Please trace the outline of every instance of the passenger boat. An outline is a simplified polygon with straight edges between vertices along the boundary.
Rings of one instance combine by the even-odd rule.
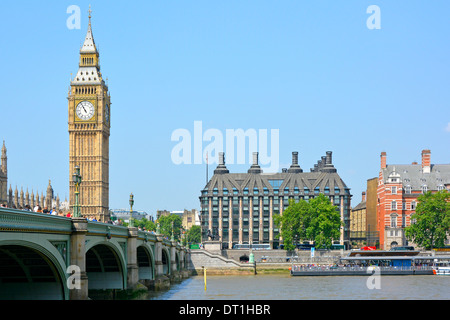
[[[450,275],[450,267],[437,267],[433,268],[433,274],[436,275]]]
[[[450,256],[419,256],[419,251],[404,250],[387,251],[377,250],[369,251],[360,250],[352,251],[348,256],[340,258],[338,263],[332,266],[291,265],[290,272],[292,276],[347,276],[352,275],[359,276],[371,274],[376,271],[381,275],[424,275],[443,274],[450,275]]]

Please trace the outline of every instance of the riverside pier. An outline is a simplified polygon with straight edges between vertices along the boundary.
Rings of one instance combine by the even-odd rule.
[[[437,265],[450,263],[450,255],[419,255],[421,251],[384,251],[380,250],[368,251],[359,250],[350,252],[348,256],[341,257],[338,264],[331,266],[313,266],[297,265],[293,264],[290,271],[292,276],[354,276],[371,274],[376,271],[381,275],[433,275]]]

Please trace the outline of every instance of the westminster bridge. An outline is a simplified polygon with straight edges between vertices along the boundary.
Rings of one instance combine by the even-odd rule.
[[[160,235],[122,226],[90,221],[84,218],[71,218],[5,208],[0,208],[0,299],[19,300],[40,299],[84,300],[89,299],[88,290],[132,290],[143,285],[149,288],[157,288],[169,285],[171,281],[184,279],[188,275],[186,270],[188,265],[189,251],[177,243],[164,238]]]

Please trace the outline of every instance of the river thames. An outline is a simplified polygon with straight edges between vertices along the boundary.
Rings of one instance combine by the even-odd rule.
[[[420,275],[408,276],[381,276],[375,281],[368,276],[329,276],[293,277],[288,274],[284,275],[276,275],[232,276],[207,276],[206,291],[203,276],[194,276],[174,285],[168,290],[149,293],[148,300],[450,300],[450,276]]]

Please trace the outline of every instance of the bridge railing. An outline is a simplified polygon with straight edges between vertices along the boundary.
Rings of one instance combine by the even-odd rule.
[[[46,214],[7,208],[0,208],[0,231],[27,231],[49,233],[53,232],[64,233],[72,233],[72,223],[70,218]]]
[[[116,236],[121,237],[128,237],[128,228],[124,226],[118,226],[106,223],[98,222],[88,221],[88,234],[95,235],[104,235],[108,237]]]
[[[156,234],[155,234],[152,232],[145,231],[139,230],[138,233],[138,239],[144,239],[142,240],[147,241],[156,242]]]

